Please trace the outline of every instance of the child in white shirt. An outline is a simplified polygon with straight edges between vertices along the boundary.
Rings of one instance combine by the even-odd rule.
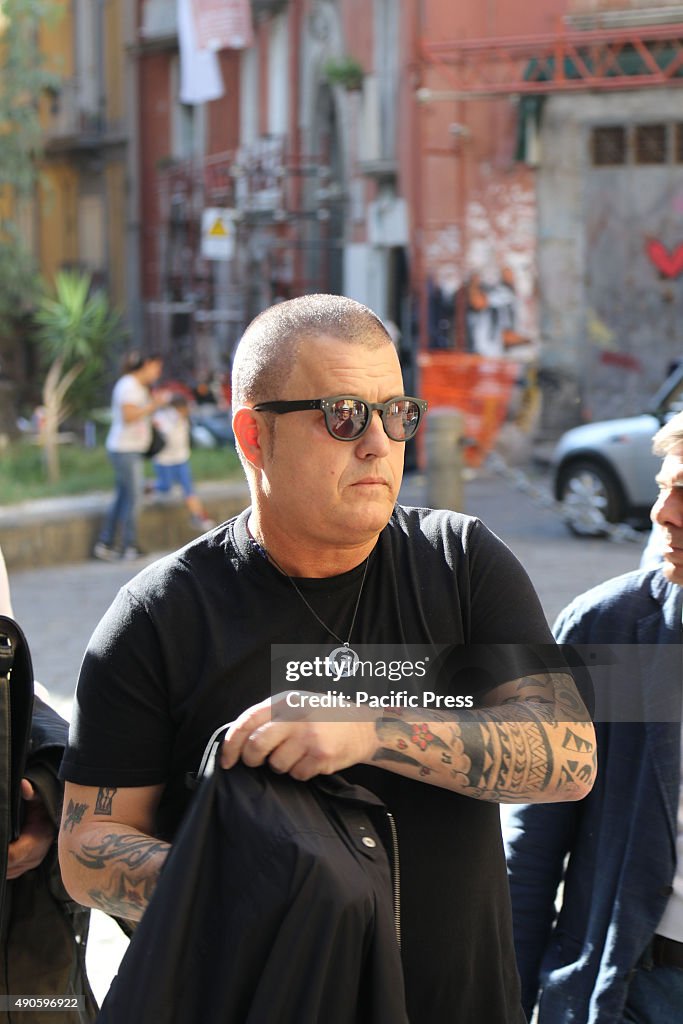
[[[182,488],[186,505],[191,515],[192,525],[203,532],[217,525],[207,514],[194,488],[190,465],[190,417],[188,401],[183,395],[174,395],[167,406],[155,415],[154,422],[165,438],[165,445],[153,460],[156,476],[155,492],[166,495],[176,483]]]

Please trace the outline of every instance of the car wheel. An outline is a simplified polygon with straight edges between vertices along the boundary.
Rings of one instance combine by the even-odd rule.
[[[606,532],[606,524],[619,522],[623,514],[623,502],[620,488],[612,473],[602,465],[587,460],[572,463],[561,470],[558,488],[558,495],[567,512],[567,525],[575,535],[584,537],[593,536],[604,536]]]

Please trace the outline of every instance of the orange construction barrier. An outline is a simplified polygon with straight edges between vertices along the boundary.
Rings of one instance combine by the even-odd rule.
[[[420,370],[420,395],[428,401],[430,408],[447,407],[459,409],[463,414],[465,435],[470,443],[465,448],[465,462],[471,466],[479,466],[494,446],[500,429],[507,415],[513,388],[520,374],[520,364],[505,358],[496,358],[451,351],[429,351],[418,354],[418,363]]]

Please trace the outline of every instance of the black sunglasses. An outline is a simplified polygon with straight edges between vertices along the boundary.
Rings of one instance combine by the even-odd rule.
[[[405,442],[416,434],[422,415],[427,411],[427,401],[407,396],[399,396],[382,403],[370,403],[356,396],[341,395],[327,398],[292,401],[275,401],[259,403],[253,407],[254,411],[272,412],[278,414],[308,410],[323,410],[328,433],[335,439],[346,441],[356,440],[369,428],[372,411],[377,410],[381,417],[384,430],[388,437],[395,441]]]

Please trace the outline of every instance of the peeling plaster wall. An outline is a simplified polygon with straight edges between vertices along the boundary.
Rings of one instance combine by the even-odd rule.
[[[485,288],[492,288],[500,282],[503,269],[508,267],[512,272],[517,297],[516,329],[536,347],[539,337],[536,273],[537,233],[536,198],[532,175],[526,168],[496,178],[480,173],[480,182],[469,190],[461,225],[451,223],[428,226],[425,236],[425,260],[427,275],[447,296],[453,296],[471,273],[478,273]]]
[[[538,177],[538,193],[540,317],[543,363],[574,391],[564,411],[566,419],[601,419],[638,412],[665,376],[669,363],[683,354],[680,324],[683,316],[683,259],[679,273],[668,278],[657,269],[647,251],[648,240],[657,239],[674,259],[683,240],[683,163],[594,167],[589,153],[592,126],[672,123],[681,121],[681,94],[676,90],[648,90],[630,93],[550,97],[545,106],[541,136],[542,154]]]

